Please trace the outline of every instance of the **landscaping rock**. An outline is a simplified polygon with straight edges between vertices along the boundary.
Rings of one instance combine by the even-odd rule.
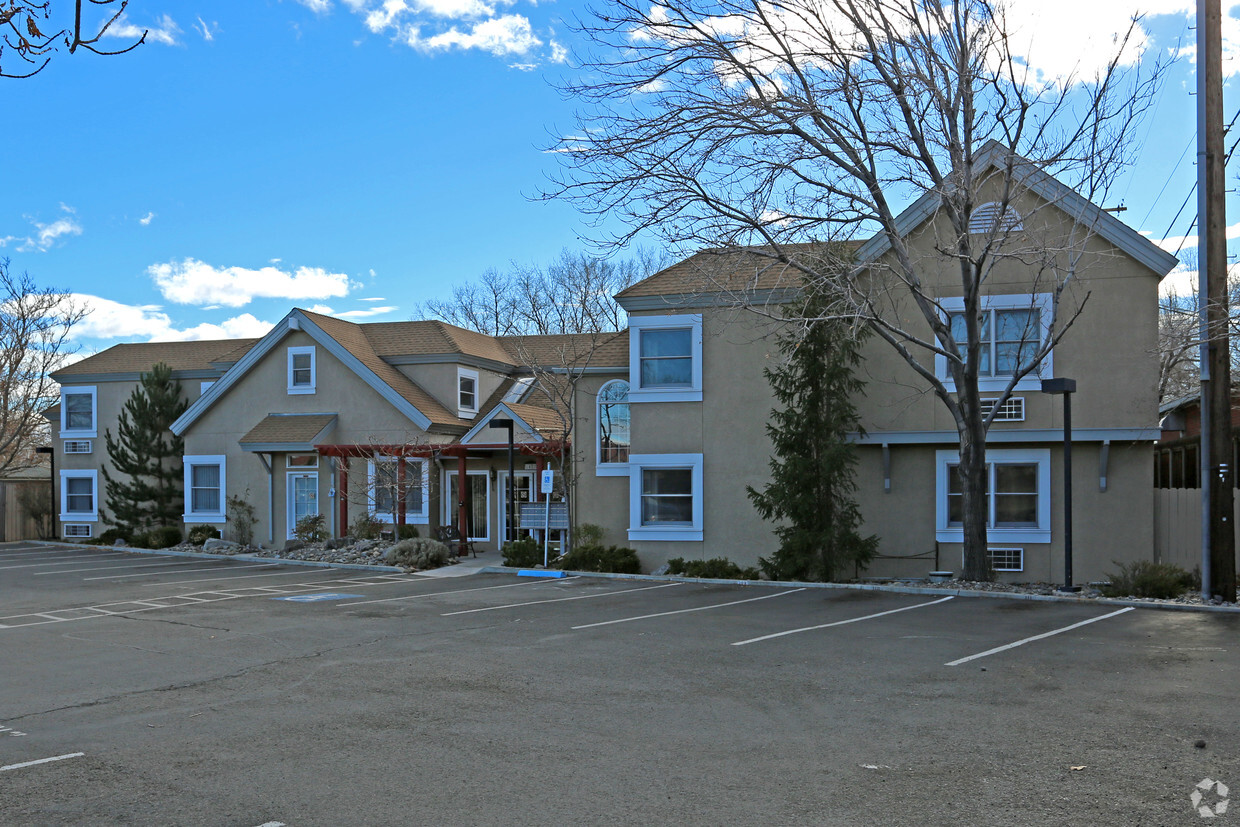
[[[300,540],[294,539],[288,539],[283,546],[283,551],[287,552],[292,551],[298,551],[306,548],[306,544]]]
[[[209,538],[204,543],[202,548],[204,552],[208,552],[230,554],[238,553],[243,547],[238,543],[217,538]]]

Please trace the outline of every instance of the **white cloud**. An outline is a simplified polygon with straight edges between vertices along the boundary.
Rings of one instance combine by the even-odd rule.
[[[388,300],[383,297],[365,297],[363,298],[359,298],[358,301],[367,302],[380,302]]]
[[[16,243],[19,252],[47,252],[63,237],[81,235],[84,230],[76,217],[76,210],[62,203],[60,209],[66,214],[52,222],[44,223],[26,215],[35,232],[24,235],[11,235],[0,237],[0,248]]]
[[[139,219],[139,223],[145,226],[149,226],[153,220],[156,214],[152,211],[149,211],[146,215]]]
[[[107,29],[106,36],[135,40],[146,34],[146,42],[160,43],[166,45],[178,45],[177,35],[183,32],[169,15],[164,14],[158,18],[157,23],[151,26],[139,26],[132,23],[124,14]]]
[[[417,31],[412,31],[406,41],[416,49],[428,51],[448,50],[453,48],[466,49],[479,49],[497,56],[527,54],[542,43],[533,33],[528,19],[519,15],[507,15],[474,24],[467,33],[454,28],[423,40]]]
[[[1163,295],[1187,296],[1194,295],[1198,287],[1199,271],[1195,269],[1187,269],[1177,268],[1166,275],[1159,284],[1159,292]]]
[[[346,319],[360,319],[383,315],[397,311],[399,308],[396,306],[381,306],[377,307],[347,311],[335,314],[335,318]]]
[[[184,260],[151,265],[147,270],[166,300],[179,304],[204,305],[214,304],[230,307],[243,306],[256,298],[274,298],[298,300],[344,297],[351,287],[349,276],[341,273],[330,273],[321,268],[300,267],[290,272],[271,266],[254,269],[239,267],[218,267],[190,258]]]
[[[272,328],[273,323],[261,321],[249,313],[227,319],[219,324],[203,323],[182,330],[175,327],[169,315],[158,305],[127,305],[89,294],[74,294],[74,300],[89,311],[73,329],[73,339],[122,339],[132,341],[182,341],[260,337]]]
[[[302,5],[309,9],[316,14],[324,14],[331,10],[331,4],[330,0],[296,0]]]
[[[1168,237],[1160,240],[1156,239],[1150,239],[1159,247],[1173,254],[1186,249],[1199,247],[1198,235],[1193,235]],[[1240,239],[1240,222],[1226,227],[1225,236],[1228,240]]]
[[[569,56],[569,52],[567,48],[555,40],[550,40],[550,46],[551,52],[549,58],[550,62],[555,63],[566,63]]]
[[[213,42],[215,35],[219,30],[219,23],[214,21],[210,22],[205,21],[199,16],[196,23],[193,27],[202,37],[207,42]]]

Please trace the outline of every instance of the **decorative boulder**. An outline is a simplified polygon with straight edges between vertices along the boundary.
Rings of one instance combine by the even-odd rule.
[[[242,547],[238,543],[218,538],[208,538],[203,545],[204,552],[211,552],[229,554],[237,553]]]

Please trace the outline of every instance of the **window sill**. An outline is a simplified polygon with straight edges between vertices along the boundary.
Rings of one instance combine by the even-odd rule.
[[[196,513],[194,514],[183,514],[183,523],[188,524],[205,523],[209,524],[214,523],[226,523],[226,515],[219,513]]]
[[[1045,529],[1027,528],[1029,529],[987,529],[988,544],[997,542],[1030,543],[1051,543],[1051,530]],[[947,543],[963,543],[963,529],[936,529],[936,541]]]
[[[628,540],[633,541],[703,541],[703,530],[689,526],[680,527],[670,526],[661,527],[652,526],[644,526],[628,529]]]
[[[75,431],[65,430],[61,430],[60,435],[60,439],[65,440],[97,439],[97,429],[93,429],[88,431],[84,430]]]
[[[988,378],[978,377],[978,389],[980,393],[1001,393],[1007,389],[1011,377],[1002,377]],[[1036,371],[1021,378],[1013,388],[1011,392],[1041,392],[1041,378],[1037,375]],[[955,393],[957,389],[952,378],[943,378],[944,386],[948,392]]]
[[[316,388],[312,387],[289,387],[286,392],[290,395],[312,395],[316,393]]]
[[[629,395],[629,403],[676,402],[701,402],[703,397],[702,389],[682,388],[674,389],[631,389]]]
[[[605,477],[628,477],[630,473],[630,467],[628,463],[598,463],[596,466],[596,476]]]

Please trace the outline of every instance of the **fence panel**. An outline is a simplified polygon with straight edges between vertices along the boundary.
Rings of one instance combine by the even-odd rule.
[[[1155,560],[1176,565],[1191,571],[1200,567],[1201,559],[1201,489],[1154,489],[1154,506]],[[1240,526],[1240,496],[1234,504],[1233,526]],[[1236,546],[1240,549],[1240,535]]]

